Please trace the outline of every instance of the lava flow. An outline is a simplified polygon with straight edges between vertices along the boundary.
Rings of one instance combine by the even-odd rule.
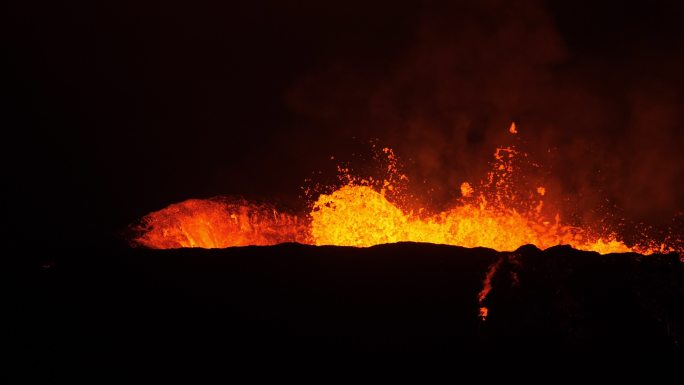
[[[332,245],[365,247],[380,244],[408,241],[455,245],[467,247],[486,247],[501,251],[512,251],[525,244],[533,244],[542,249],[561,244],[568,244],[578,249],[605,253],[634,251],[646,254],[673,251],[672,247],[653,242],[629,246],[608,230],[598,233],[579,226],[570,226],[562,223],[558,214],[547,219],[544,210],[545,186],[535,186],[531,189],[522,189],[515,178],[523,171],[516,162],[525,155],[512,146],[496,149],[492,170],[484,181],[475,186],[467,182],[462,183],[456,204],[444,211],[432,213],[412,202],[409,196],[399,196],[398,184],[405,183],[408,177],[398,172],[395,156],[390,148],[382,149],[390,162],[385,179],[361,179],[353,177],[347,169],[342,169],[345,180],[342,186],[328,194],[320,194],[311,205],[311,212],[304,216],[283,213],[270,206],[241,200],[222,198],[183,201],[147,215],[136,228],[138,234],[133,243],[151,248],[170,248],[191,247],[214,248],[253,245],[271,245],[286,242],[296,242],[317,245]],[[513,123],[509,129],[510,134],[518,134],[517,129]]]
[[[136,243],[146,247],[163,249],[187,247],[218,248],[253,245],[270,245],[288,242],[308,243],[308,225],[296,216],[279,212],[275,208],[239,200],[231,200],[227,198],[203,199],[205,200],[193,199],[171,205],[162,210],[148,214],[143,220],[142,234],[135,239]]]

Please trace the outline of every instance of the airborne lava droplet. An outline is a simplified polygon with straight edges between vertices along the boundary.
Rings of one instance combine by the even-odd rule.
[[[517,128],[515,122],[512,122],[509,128],[509,132],[512,134],[516,134],[518,133]]]
[[[467,182],[463,182],[460,187],[461,195],[464,197],[469,197],[473,194],[474,190],[471,185]]]

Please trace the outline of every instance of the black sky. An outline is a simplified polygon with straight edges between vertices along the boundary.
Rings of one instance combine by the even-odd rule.
[[[59,2],[11,1],[6,12],[10,87],[3,139],[5,232],[13,244],[64,246],[104,245],[125,226],[150,211],[187,198],[234,194],[260,199],[274,199],[294,207],[304,179],[329,166],[330,155],[341,157],[358,149],[353,138],[379,138],[410,162],[410,174],[444,196],[461,180],[478,176],[511,120],[519,121],[533,153],[553,149],[549,164],[558,175],[553,185],[559,193],[579,196],[588,207],[608,198],[636,220],[662,221],[684,209],[684,131],[682,109],[684,98],[684,5],[677,1],[622,2],[568,1],[533,1],[512,6],[506,1],[437,2],[427,1],[344,1],[146,2],[125,0],[113,2],[71,1]]]

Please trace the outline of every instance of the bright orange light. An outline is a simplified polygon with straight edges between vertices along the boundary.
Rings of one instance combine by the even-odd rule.
[[[285,242],[364,247],[380,244],[407,241],[455,245],[467,247],[486,247],[501,251],[512,251],[525,244],[533,244],[542,249],[561,244],[567,244],[579,249],[605,253],[634,251],[645,253],[673,251],[663,245],[640,245],[629,247],[610,232],[594,233],[583,228],[563,224],[558,214],[548,219],[543,199],[548,190],[543,186],[530,186],[529,193],[521,192],[517,177],[523,172],[516,161],[527,156],[512,146],[495,149],[491,173],[487,174],[486,180],[475,186],[468,182],[461,183],[460,198],[449,208],[440,212],[431,212],[398,188],[408,178],[398,171],[395,154],[388,147],[381,150],[389,162],[385,169],[386,177],[378,179],[353,177],[347,168],[338,168],[342,174],[343,185],[331,193],[318,195],[308,216],[300,216],[279,212],[272,207],[242,200],[213,199],[205,200],[188,200],[147,215],[138,228],[140,235],[134,240],[138,244],[152,248],[200,247],[211,248],[251,245],[271,245]],[[516,125],[512,122],[509,132],[517,133]]]
[[[614,238],[585,239],[583,231],[579,228],[561,225],[558,221],[554,222],[545,221],[536,212],[520,213],[515,210],[499,207],[481,197],[478,204],[459,205],[440,213],[425,217],[404,211],[388,201],[384,195],[367,186],[347,185],[329,195],[321,195],[315,203],[312,213],[311,234],[313,243],[317,245],[333,245],[365,247],[385,243],[408,241],[455,245],[467,247],[486,247],[501,251],[512,251],[525,244],[533,244],[543,249],[560,244],[568,244],[578,249],[594,251],[603,253],[632,251],[626,245]]]
[[[149,214],[143,218],[138,230],[142,233],[135,241],[143,246],[162,249],[188,247],[216,248],[253,245],[271,245],[287,242],[308,243],[308,224],[295,216],[279,212],[265,205],[260,205],[241,200],[215,199],[194,199],[171,205],[164,209]]]
[[[512,134],[516,134],[518,133],[515,122],[512,122],[509,128],[509,132]]]
[[[488,315],[488,308],[486,307],[480,307],[479,312],[479,316],[482,321],[485,321]]]
[[[474,191],[474,190],[471,185],[467,182],[463,182],[460,187],[461,195],[464,197],[471,197]]]

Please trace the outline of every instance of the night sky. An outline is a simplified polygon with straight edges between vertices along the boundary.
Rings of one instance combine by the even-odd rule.
[[[11,0],[6,15],[10,86],[3,130],[4,232],[12,244],[63,247],[107,246],[129,225],[145,214],[185,199],[230,194],[274,201],[301,210],[300,188],[313,172],[333,170],[330,156],[343,160],[375,138],[396,150],[414,183],[422,183],[436,202],[446,202],[461,181],[481,178],[495,147],[506,139],[508,124],[515,119],[530,151],[548,166],[554,176],[549,185],[556,196],[569,196],[586,209],[610,201],[630,220],[662,224],[684,209],[684,2],[678,1],[618,2],[574,1],[534,1],[513,5],[506,1],[439,2],[425,1],[283,1],[205,2],[83,1],[45,2]]]

